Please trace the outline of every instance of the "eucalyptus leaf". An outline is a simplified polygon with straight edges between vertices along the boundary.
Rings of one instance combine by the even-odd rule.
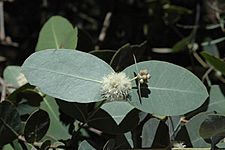
[[[4,69],[3,76],[3,77],[6,83],[9,84],[14,85],[12,86],[19,87],[24,85],[28,82],[27,81],[25,77],[21,71],[21,67],[19,66],[8,66]]]
[[[4,102],[0,103],[0,138],[0,146],[2,146],[11,142],[16,139],[19,134],[21,134],[22,130],[22,126],[21,121],[19,114],[16,110],[15,106],[14,105],[7,101],[2,101]]]
[[[9,144],[8,144],[4,146],[2,150],[16,150]]]
[[[84,103],[68,102],[60,100],[56,100],[57,104],[58,104],[60,109],[67,115],[82,122],[87,122],[88,120],[88,103]]]
[[[37,45],[36,46],[36,51],[48,49],[53,48],[57,49],[64,48],[71,49],[75,49],[77,44],[77,36],[78,32],[77,28],[74,29],[71,23],[66,19],[62,17],[58,16],[53,16],[45,23],[40,32]]]
[[[211,144],[215,145],[221,140],[225,138],[225,125],[224,127],[225,121],[225,116],[218,114],[211,114],[213,115],[208,115],[207,117],[202,123],[200,127],[199,133],[201,137],[208,140],[208,142],[213,143]]]
[[[78,150],[95,150],[95,148],[90,145],[87,141],[82,141],[79,146]]]
[[[121,123],[121,122],[130,111],[134,109],[134,107],[128,103],[124,101],[117,101],[113,102],[105,103],[101,108],[107,112],[107,113],[111,115],[114,120],[115,120],[118,125]]]
[[[141,134],[142,140],[142,146],[143,148],[147,148],[151,147],[154,140],[157,129],[160,122],[160,120],[154,118],[149,120],[144,124],[142,131],[142,136]]]
[[[191,38],[191,36],[186,36],[188,37],[185,37],[179,41],[172,47],[172,51],[175,52],[179,52],[184,50],[190,42]]]
[[[94,51],[90,51],[89,53],[96,56],[101,59],[108,63],[110,63],[110,62],[112,58],[115,53],[115,51],[113,50],[92,50]]]
[[[26,77],[30,84],[37,86],[41,89],[41,91],[53,97],[61,99],[70,102],[75,102],[86,103],[99,101],[103,100],[101,94],[101,82],[103,79],[103,77],[115,71],[107,64],[103,61],[92,55],[84,52],[67,50],[66,49],[57,51],[53,49],[48,49],[50,50],[40,51],[35,53],[28,57],[22,66],[22,69]]]
[[[171,13],[175,13],[183,15],[184,14],[191,14],[192,12],[193,11],[184,7],[178,6],[176,5],[166,4],[162,6],[164,7],[163,8],[166,12]]]
[[[132,139],[132,133],[130,132],[128,132],[124,134],[126,139],[127,139],[128,143],[130,144],[131,148],[134,148],[134,143]]]
[[[206,41],[210,43],[203,45],[205,44],[202,45],[204,50],[205,51],[210,54],[216,57],[217,57],[221,56],[219,55],[219,51],[218,48],[216,44],[211,43],[212,39],[210,38],[205,39],[208,40]]]
[[[59,108],[54,98],[48,96],[46,97],[45,97],[43,102],[41,104],[40,108],[48,112],[50,119],[50,126],[46,135],[51,137],[55,139],[55,140],[66,139],[70,138],[71,137],[68,132],[68,127],[67,127],[60,122],[59,117]]]
[[[103,150],[114,150],[115,148],[115,139],[109,139],[106,143],[103,148]]]
[[[201,43],[202,46],[204,46],[212,44],[217,44],[224,41],[225,39],[225,37],[223,37],[213,40]]]
[[[224,114],[225,116],[225,108],[224,110],[225,102],[225,88],[224,86],[214,85],[212,87],[211,85],[210,94],[210,99],[207,111],[212,112],[212,111],[216,111],[218,113]]]
[[[118,49],[112,58],[112,61],[111,59],[110,64],[114,70],[119,71],[123,70],[124,69],[130,65],[133,64],[134,60],[134,55],[137,61],[138,62],[143,60],[147,58],[145,58],[145,53],[147,50],[147,43],[145,40],[144,42],[138,45],[133,45],[127,44]]]
[[[48,129],[50,124],[50,119],[48,113],[45,111],[40,109],[31,114],[26,123],[24,131],[24,136],[27,142],[32,143],[37,142],[42,139],[47,132]]]
[[[168,116],[181,115],[191,111],[201,106],[204,102],[208,96],[207,90],[203,83],[192,73],[184,68],[170,63],[159,61],[147,61],[141,62],[136,64],[129,67],[124,70],[130,78],[134,78],[134,71],[136,74],[142,69],[147,69],[152,77],[147,84],[142,84],[141,91],[143,94],[141,98],[139,96],[138,88],[136,84],[136,81],[132,81],[132,85],[133,87],[130,93],[130,100],[128,100],[129,103],[138,109],[142,110],[142,111],[159,115]]]
[[[117,122],[113,119],[115,118],[112,117],[116,115],[112,113],[114,112],[110,112],[111,114],[111,115],[104,110],[103,109],[99,109],[93,116],[94,117],[89,118],[88,123],[89,126],[93,127],[102,131],[106,133],[113,134],[118,134],[125,133],[133,129],[137,126],[139,121],[139,117],[138,114],[140,112],[135,109],[132,110],[127,114],[126,115],[120,123],[118,126]]]
[[[203,51],[202,53],[201,51],[201,55],[207,60],[207,63],[208,61],[210,65],[211,64],[215,69],[219,71],[224,75],[225,75],[225,62],[222,60],[212,55],[208,54],[208,53]]]
[[[206,112],[202,113],[201,113],[195,116],[189,120],[189,122],[185,125],[187,129],[191,142],[193,146],[193,147],[198,148],[205,148],[210,147],[210,144],[206,143],[202,137],[200,136],[199,131],[201,124],[207,117],[207,115],[210,113],[204,113]]]

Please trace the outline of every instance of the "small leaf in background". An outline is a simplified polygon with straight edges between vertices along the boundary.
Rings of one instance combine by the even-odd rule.
[[[116,139],[109,139],[106,143],[103,148],[103,150],[114,150],[115,148],[115,143],[116,145],[115,140]]]
[[[122,115],[122,116],[117,116],[114,114],[118,114],[118,112],[115,112],[111,111],[111,116],[109,113],[102,109],[99,109],[95,114],[93,117],[89,118],[88,123],[88,125],[106,133],[113,134],[125,133],[135,128],[137,125],[139,121],[139,117],[138,115],[139,111],[138,111],[135,109],[134,109],[129,112],[124,112],[121,109],[120,113],[123,112]],[[122,117],[123,116],[124,117],[122,121],[121,121],[119,125],[117,123],[114,119],[115,118],[120,117],[119,122]],[[113,108],[113,109],[110,110],[118,110]],[[119,108],[123,109],[122,107]],[[112,101],[111,103],[113,103]]]
[[[16,150],[9,144],[8,144],[4,146],[2,150]]]
[[[154,140],[157,129],[160,122],[160,120],[154,118],[149,120],[144,124],[142,131],[142,136],[141,134],[142,140],[142,146],[143,148],[147,148],[151,147]]]
[[[212,87],[211,85],[210,94],[210,99],[208,107],[208,111],[207,109],[208,112],[212,112],[214,111],[218,113],[223,114],[225,115],[225,107],[224,109],[225,103],[225,88],[224,86],[214,85]]]
[[[125,135],[126,134],[119,134],[114,136],[116,137],[114,138],[115,140],[115,148],[112,150],[117,149],[131,149],[131,146]]]
[[[205,39],[207,40],[208,44],[202,44],[203,50],[212,55],[216,57],[220,57],[218,48],[216,44],[213,44],[211,41],[213,40],[210,38]]]
[[[43,142],[41,146],[41,150],[48,150],[51,145],[51,141],[49,140],[47,140]]]
[[[124,101],[125,102],[119,101],[114,101],[116,102],[111,102],[103,104],[103,106],[101,108],[107,112],[107,113],[111,115],[114,120],[115,120],[118,125],[121,123],[121,122],[130,111],[134,109],[134,107],[128,103]]]
[[[169,13],[173,13],[182,14],[180,15],[187,14],[185,15],[190,14],[193,13],[191,12],[193,11],[184,7],[178,6],[176,5],[166,4],[164,5],[163,6],[164,11],[168,12]]]
[[[132,148],[134,148],[134,143],[132,139],[132,133],[130,132],[128,132],[124,134],[126,139],[127,140],[131,147]]]
[[[109,64],[112,58],[115,53],[115,51],[113,50],[92,50],[94,51],[90,51],[89,53],[103,60]]]
[[[201,51],[201,55],[205,58],[208,63],[212,65],[215,69],[219,71],[224,75],[225,75],[225,62],[222,60],[221,59],[209,54],[208,53],[203,51],[202,53]]]
[[[50,124],[50,119],[48,113],[46,111],[39,109],[39,110],[33,113],[28,119],[25,126],[24,133],[25,138],[27,142],[32,143],[37,142],[43,138],[47,132],[48,129]]]
[[[58,49],[62,48],[71,49],[75,49],[77,45],[77,36],[78,32],[77,28],[74,29],[72,24],[66,19],[62,17],[58,16],[53,16],[45,23],[41,30],[38,38],[38,42],[36,46],[36,51],[48,49]]]
[[[16,108],[20,115],[23,115],[30,114],[39,108],[40,104],[43,99],[42,95],[36,90],[35,91],[34,87],[28,84],[25,84],[14,91],[6,98],[9,100],[17,106],[17,108]]]
[[[134,59],[133,55],[134,57],[135,55],[137,62],[147,59],[144,57],[146,56],[145,54],[147,50],[147,43],[146,41],[138,45],[133,45],[127,44],[123,46],[119,49],[117,51],[114,55],[110,63],[110,64],[115,71],[120,71],[133,64],[134,63]]]
[[[181,115],[191,111],[201,106],[205,101],[208,96],[207,90],[203,83],[192,73],[184,68],[170,63],[159,61],[144,61],[146,62],[141,62],[133,65],[129,67],[124,70],[130,78],[134,78],[134,73],[136,70],[136,65],[138,69],[147,69],[151,77],[147,85],[148,88],[142,87],[142,89],[145,95],[141,98],[142,104],[140,103],[139,96],[137,89],[138,89],[135,81],[132,81],[132,86],[133,86],[132,90],[130,94],[131,98],[127,101],[136,108],[146,112],[164,116],[170,116]]]
[[[78,28],[78,41],[76,49],[84,52],[89,52],[95,49],[95,45],[92,39],[92,38],[89,33],[84,30],[80,28]]]
[[[90,145],[87,141],[82,141],[79,146],[78,150],[97,150],[95,148]]]
[[[12,86],[19,87],[24,85],[28,82],[27,81],[24,75],[21,71],[21,67],[19,66],[7,66],[4,71],[3,73],[3,77],[5,81],[7,84],[11,84]]]
[[[103,61],[96,57],[90,54],[78,51],[65,50],[67,49],[57,51],[53,49],[53,50],[40,51],[33,54],[25,61],[22,67],[23,72],[30,84],[34,85],[40,88],[42,92],[48,95],[70,102],[75,102],[86,103],[100,101],[102,100],[101,92],[101,82],[104,76],[105,76],[115,71],[107,64]]]
[[[200,127],[199,133],[201,137],[207,140],[207,142],[211,143],[212,145],[213,146],[214,146],[221,140],[225,138],[225,125],[224,127],[225,121],[225,116],[223,116],[218,114],[214,114],[212,115],[208,115],[207,117],[202,123]]]
[[[202,113],[201,113],[197,115],[190,119],[186,125],[185,125],[188,132],[188,134],[190,138],[191,142],[193,146],[193,147],[198,148],[202,148],[200,147],[205,148],[210,147],[210,144],[206,143],[202,137],[200,136],[199,131],[200,127],[202,123],[207,117],[207,115],[210,113],[204,113],[206,112]]]
[[[48,114],[50,118],[50,125],[47,133],[46,136],[49,136],[56,140],[65,139],[67,139],[71,137],[71,136],[68,131],[68,127],[67,127],[60,122],[59,117],[60,113],[59,112],[59,108],[54,98],[47,96],[46,96],[41,104],[40,108],[46,111]]]
[[[224,41],[225,39],[225,37],[222,37],[214,40],[212,40],[205,42],[201,43],[201,46],[206,46],[212,44],[217,44]]]
[[[188,36],[186,37],[185,37],[179,41],[172,47],[172,51],[174,52],[178,52],[182,51],[188,47],[186,46],[190,43],[191,37],[192,36]]]
[[[11,103],[7,101],[2,101],[4,102],[0,103],[0,146],[2,146],[12,141],[17,138],[17,137],[22,131],[22,127],[21,120],[19,114],[16,110],[16,109]]]

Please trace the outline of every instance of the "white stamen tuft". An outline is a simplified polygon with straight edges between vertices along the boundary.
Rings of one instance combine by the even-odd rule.
[[[114,73],[110,74],[103,78],[102,85],[102,97],[107,100],[109,101],[120,100],[125,100],[127,99],[129,95],[129,91],[130,91],[132,87],[130,79],[127,78],[125,73],[121,72],[122,73]]]

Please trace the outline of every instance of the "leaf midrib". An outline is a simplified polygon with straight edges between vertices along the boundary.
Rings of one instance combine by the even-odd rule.
[[[44,68],[40,68],[29,66],[25,67],[28,68],[30,68],[31,69],[44,71],[57,74],[71,77],[81,79],[79,80],[83,80],[97,83],[101,84],[102,82],[98,80],[86,78],[78,76],[71,74],[67,74],[62,72],[56,71],[49,69]]]
[[[170,88],[166,88],[154,87],[149,87],[150,90],[157,90],[166,91],[179,92],[183,93],[196,94],[205,95],[203,94],[202,94],[199,92],[184,90],[182,90]]]

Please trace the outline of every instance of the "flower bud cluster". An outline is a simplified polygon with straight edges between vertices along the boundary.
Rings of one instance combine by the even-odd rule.
[[[140,71],[137,76],[138,81],[142,84],[146,83],[149,81],[147,80],[151,78],[150,74],[149,74],[147,69],[143,69],[145,70],[140,70]]]

